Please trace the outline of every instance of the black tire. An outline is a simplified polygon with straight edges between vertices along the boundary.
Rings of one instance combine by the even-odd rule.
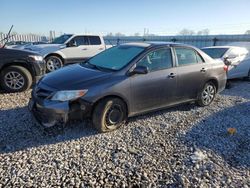
[[[126,104],[121,100],[117,98],[108,98],[99,102],[96,106],[93,111],[92,119],[94,127],[100,132],[104,133],[105,132],[109,132],[117,129],[123,125],[126,121],[127,117],[127,111]]]
[[[250,70],[249,68],[248,76],[243,79],[249,81],[250,81]]]
[[[46,66],[46,71],[47,73],[52,72],[58,69],[63,67],[63,61],[60,57],[52,55],[49,56],[45,58]]]
[[[198,105],[203,107],[206,106],[210,105],[213,101],[216,95],[216,87],[214,83],[212,82],[207,82],[204,86],[201,92],[199,93],[197,103]]]
[[[0,75],[0,83],[2,88],[7,92],[21,92],[26,90],[30,88],[32,84],[32,78],[31,74],[26,68],[19,66],[9,66],[2,71]],[[14,81],[10,82],[11,78],[9,76],[13,75],[13,73],[15,78],[15,75],[17,79],[13,79],[11,80],[15,80],[15,83]]]

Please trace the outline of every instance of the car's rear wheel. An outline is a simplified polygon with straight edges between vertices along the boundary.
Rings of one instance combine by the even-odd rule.
[[[92,119],[94,127],[100,132],[109,132],[117,129],[124,124],[127,118],[127,113],[126,104],[121,100],[117,98],[108,98],[99,102],[96,106],[93,112]]]
[[[3,89],[8,92],[19,92],[24,91],[30,88],[32,84],[32,77],[30,73],[26,68],[19,66],[11,66],[6,68],[1,72],[0,79],[0,83]]]
[[[216,93],[216,87],[214,83],[212,82],[207,82],[203,88],[200,94],[199,94],[197,102],[199,106],[206,106],[210,105],[213,101],[215,97]]]
[[[52,72],[56,70],[61,68],[62,66],[63,68],[63,62],[60,57],[55,56],[51,55],[52,56],[49,56],[45,58],[46,64],[46,72]]]

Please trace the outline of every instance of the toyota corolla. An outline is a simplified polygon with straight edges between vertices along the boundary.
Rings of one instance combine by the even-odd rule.
[[[57,124],[66,124],[69,120],[91,118],[95,128],[102,132],[106,132],[114,130],[120,127],[129,117],[148,112],[153,111],[183,103],[196,101],[199,106],[206,106],[212,103],[217,93],[221,91],[225,88],[226,80],[226,68],[223,62],[219,63],[215,61],[197,48],[181,44],[171,43],[129,43],[113,47],[95,56],[83,63],[69,66],[48,74],[42,78],[32,91],[32,97],[29,104],[29,108],[39,123],[47,127],[53,126]]]

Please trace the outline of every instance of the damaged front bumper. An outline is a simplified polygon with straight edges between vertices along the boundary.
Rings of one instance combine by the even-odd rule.
[[[32,97],[29,102],[29,109],[32,113],[36,120],[42,125],[46,127],[51,127],[55,125],[62,125],[66,124],[69,120],[83,120],[84,118],[89,117],[91,113],[92,107],[91,103],[88,102],[81,99],[81,98],[74,101],[67,101],[63,102],[47,100],[41,100],[32,96]]]

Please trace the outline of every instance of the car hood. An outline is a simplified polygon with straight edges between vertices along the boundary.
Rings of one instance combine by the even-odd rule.
[[[50,73],[43,77],[42,81],[41,79],[41,84],[44,84],[50,87],[54,88],[58,90],[74,90],[85,89],[94,84],[100,81],[102,81],[110,77],[112,73],[110,72],[104,72],[97,70],[84,67],[78,64],[74,64],[76,65],[71,65]]]
[[[40,44],[38,45],[30,45],[25,47],[24,50],[31,51],[39,53],[44,56],[48,54],[64,48],[67,46],[63,44]]]

